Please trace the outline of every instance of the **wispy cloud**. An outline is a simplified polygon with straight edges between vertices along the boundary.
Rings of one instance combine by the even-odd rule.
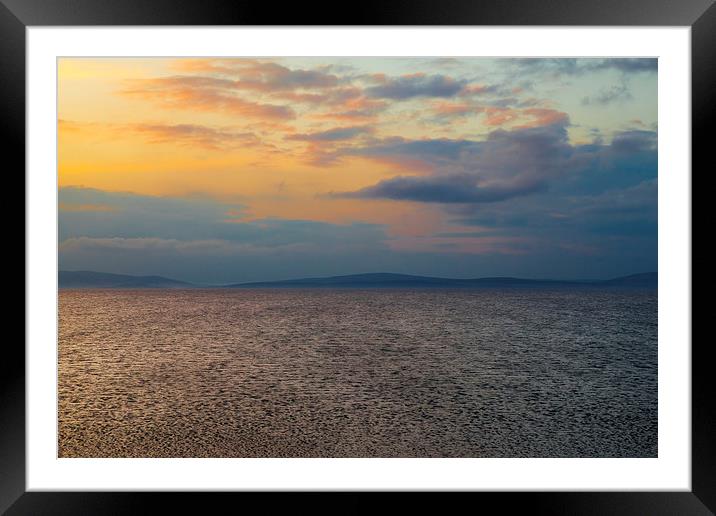
[[[195,124],[129,124],[122,127],[126,130],[146,137],[149,143],[168,143],[214,149],[230,148],[238,146],[252,146],[261,144],[261,140],[253,133],[228,131]]]
[[[75,134],[81,133],[85,137],[102,137],[106,139],[120,140],[134,137],[138,137],[146,143],[155,144],[165,144],[214,150],[221,150],[259,146],[270,147],[268,143],[262,140],[254,132],[239,132],[224,128],[220,128],[197,124],[134,123],[129,124],[115,123],[90,123],[62,120],[59,126],[60,134],[66,133]]]
[[[623,102],[633,100],[633,96],[626,81],[622,81],[620,84],[602,88],[595,95],[583,97],[582,102],[583,105],[594,105],[603,106],[617,102]]]
[[[312,142],[332,142],[336,141],[349,140],[361,135],[368,134],[372,132],[371,128],[363,126],[356,126],[352,127],[340,127],[312,133],[296,134],[290,135],[285,138],[292,140]]]
[[[296,117],[294,112],[289,106],[263,103],[245,99],[236,95],[233,82],[222,79],[203,77],[176,76],[163,78],[133,80],[129,86],[121,91],[123,95],[155,102],[159,107],[166,108],[188,110],[228,112],[235,114],[250,117],[269,119],[291,119]]]
[[[175,63],[175,67],[189,71],[200,72],[210,72],[231,79],[223,79],[224,83],[238,89],[246,89],[264,92],[282,90],[333,88],[341,82],[338,76],[321,70],[299,69],[293,69],[274,62],[251,59],[237,58],[239,59],[201,60],[181,60]]]

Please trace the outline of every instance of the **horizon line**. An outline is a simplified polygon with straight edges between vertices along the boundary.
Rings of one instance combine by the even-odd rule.
[[[504,279],[530,281],[559,282],[604,282],[636,276],[650,274],[658,274],[658,270],[643,271],[611,277],[605,279],[585,278],[559,279],[542,277],[538,278],[505,275],[497,276],[446,277],[416,274],[387,272],[383,271],[377,272],[367,272],[318,276],[306,276],[269,280],[233,281],[221,283],[208,283],[184,280],[157,274],[133,274],[106,272],[84,269],[74,270],[58,269],[58,273],[85,273],[100,274],[138,278],[158,278],[194,286],[222,287],[259,284],[314,280],[318,280],[364,276],[386,275],[450,281],[467,281]]]

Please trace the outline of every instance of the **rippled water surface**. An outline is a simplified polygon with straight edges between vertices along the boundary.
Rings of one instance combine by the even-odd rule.
[[[657,291],[599,290],[488,290],[470,291],[402,290],[215,290],[61,290],[59,297],[59,453],[60,457],[572,457],[657,456]]]

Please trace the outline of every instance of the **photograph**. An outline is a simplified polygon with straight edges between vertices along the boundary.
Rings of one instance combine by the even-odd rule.
[[[57,458],[659,458],[658,363],[658,58],[643,57],[288,56],[57,57]]]

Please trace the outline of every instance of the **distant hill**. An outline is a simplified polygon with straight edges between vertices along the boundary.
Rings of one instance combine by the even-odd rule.
[[[547,284],[564,283],[550,281],[532,280],[504,277],[469,279],[456,279],[398,274],[384,273],[371,273],[317,278],[307,278],[269,282],[257,282],[228,285],[229,288],[285,288],[290,287],[311,288],[332,287],[355,288],[398,288],[402,287],[411,288],[431,287],[435,288],[507,286],[536,286]]]
[[[616,286],[647,287],[657,287],[658,283],[658,272],[649,272],[647,273],[643,273],[626,276],[604,281],[601,283],[605,285]]]
[[[533,288],[556,287],[612,287],[635,288],[657,288],[657,272],[630,275],[608,280],[585,280],[579,281],[536,279],[525,279],[510,277],[493,277],[468,279],[446,278],[388,273],[372,273],[325,277],[306,278],[278,281],[241,283],[226,285],[225,288]],[[58,271],[59,288],[190,288],[198,286],[189,283],[158,276],[137,276],[86,271]]]
[[[656,287],[656,273],[648,273],[622,277],[604,281],[600,280],[571,281],[561,280],[539,280],[508,277],[496,277],[465,279],[445,278],[386,273],[361,274],[327,277],[306,278],[289,280],[265,282],[256,282],[227,285],[227,288],[381,288],[493,288],[516,287],[596,286],[649,287]]]
[[[59,288],[185,288],[192,287],[192,284],[159,276],[137,276],[86,271],[59,271],[58,276],[58,282]]]

